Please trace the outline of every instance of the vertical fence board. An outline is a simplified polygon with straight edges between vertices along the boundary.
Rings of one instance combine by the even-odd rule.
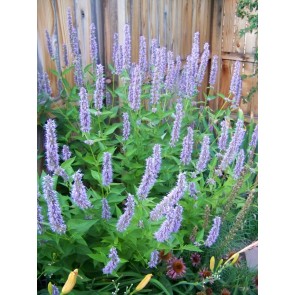
[[[141,25],[140,12],[140,1],[132,1],[131,12],[130,18],[132,31],[132,37],[131,35],[132,43],[132,61],[136,63],[138,63],[139,49],[140,26]]]
[[[52,36],[54,32],[54,15],[52,3],[50,0],[38,0],[37,11],[38,15],[37,24],[38,38],[37,47],[39,60],[41,63],[43,71],[47,71],[51,84],[52,91],[54,96],[58,95],[57,94],[57,81],[56,76],[51,73],[50,69],[55,69],[55,65],[54,61],[50,57],[47,48],[47,44],[45,34],[45,30],[48,30],[50,36]]]
[[[224,6],[223,25],[223,35],[222,50],[226,52],[232,52],[233,48],[234,31],[235,19],[236,4],[236,0],[228,0],[224,2]]]

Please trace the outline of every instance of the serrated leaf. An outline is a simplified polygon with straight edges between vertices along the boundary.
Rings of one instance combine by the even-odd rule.
[[[194,245],[185,245],[181,247],[182,250],[195,251],[197,252],[200,251],[200,248]]]
[[[70,219],[68,222],[67,226],[70,231],[74,231],[75,234],[80,233],[78,234],[83,234],[87,232],[94,224],[98,222],[97,220],[93,220],[75,219]]]

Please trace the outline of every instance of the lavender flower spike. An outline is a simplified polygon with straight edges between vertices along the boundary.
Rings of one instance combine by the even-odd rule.
[[[223,120],[220,125],[222,126],[221,132],[220,136],[218,140],[218,147],[220,151],[225,151],[226,149],[228,137],[228,124],[226,120]]]
[[[74,182],[72,186],[71,195],[71,197],[73,201],[77,206],[83,210],[88,208],[93,207],[88,199],[86,189],[83,183],[82,182],[82,178],[83,174],[82,174],[79,169],[73,176]]]
[[[115,62],[117,57],[117,53],[119,46],[119,38],[118,33],[114,33],[113,38],[113,42],[112,55],[113,63],[115,66]]]
[[[50,85],[50,81],[47,73],[45,71],[43,74],[43,91],[50,96],[52,94],[52,90]]]
[[[103,100],[105,88],[105,79],[103,75],[103,67],[100,63],[98,66],[97,64],[97,74],[96,89],[95,89],[93,97],[95,108],[99,111],[102,109],[103,105]]]
[[[134,214],[135,205],[134,196],[130,194],[129,193],[127,198],[126,205],[124,212],[120,217],[117,223],[117,231],[122,232],[126,230],[126,229],[129,225]]]
[[[54,285],[52,285],[52,295],[60,295],[58,287]]]
[[[145,172],[142,178],[142,180],[138,189],[137,194],[138,195],[140,199],[146,199],[150,191],[154,184],[155,184],[157,175],[155,171],[155,167],[154,158],[150,157],[146,160],[146,167]]]
[[[158,43],[157,39],[153,39],[151,40],[150,55],[150,69],[151,73],[153,70],[154,65],[155,67],[157,54],[156,50],[158,47]]]
[[[71,156],[71,152],[68,146],[67,145],[63,145],[62,151],[62,155],[61,157],[63,161],[64,161],[68,160]]]
[[[230,93],[235,95],[237,94],[237,90],[239,81],[240,73],[240,68],[241,64],[240,61],[236,61],[234,65],[234,68],[232,77],[230,87]]]
[[[54,172],[54,174],[59,176],[62,177],[65,182],[69,180],[69,177],[65,170],[59,166],[59,167],[56,168]]]
[[[157,176],[160,170],[162,161],[161,158],[161,145],[159,144],[155,144],[153,148],[153,157],[152,155],[154,162],[154,171]]]
[[[106,198],[102,198],[102,219],[104,219],[109,220],[111,217],[110,207]]]
[[[209,44],[207,43],[204,44],[204,49],[203,53],[201,57],[201,62],[198,71],[196,79],[197,85],[200,86],[202,84],[205,74],[207,66],[210,53],[209,46]]]
[[[242,80],[240,76],[238,79],[236,90],[236,93],[233,99],[232,106],[233,109],[237,109],[239,107],[240,103],[240,101],[242,93]]]
[[[97,60],[98,50],[96,39],[96,29],[94,23],[91,23],[90,28],[90,55],[93,62],[95,62]]]
[[[37,204],[37,230],[38,234],[42,234],[43,230],[43,224],[44,218],[42,213],[42,209],[40,205],[39,204],[39,200],[38,202],[39,197],[39,193],[38,191]]]
[[[187,165],[189,164],[191,160],[191,156],[193,149],[193,129],[190,127],[188,127],[187,130],[188,131],[187,135],[183,140],[183,146],[180,158],[181,158],[181,162],[185,165]]]
[[[49,54],[52,59],[54,59],[54,57],[52,43],[50,36],[47,30],[45,32],[46,37],[47,47]]]
[[[130,28],[128,24],[125,24],[124,32],[125,40],[124,44],[123,59],[123,66],[125,69],[129,69],[131,66],[131,43]]]
[[[47,175],[43,177],[43,182],[42,184],[44,197],[47,203],[48,209],[48,218],[52,231],[57,233],[60,234],[64,234],[66,231],[66,226],[64,222],[63,218],[61,214],[61,210],[60,206],[58,202],[57,195],[56,191],[53,190],[53,181],[51,175]]]
[[[107,152],[106,151],[103,155],[103,161],[102,178],[102,184],[105,186],[107,186],[111,184],[113,180],[113,175],[111,159],[111,154]]]
[[[141,72],[144,73],[147,71],[147,65],[146,48],[146,41],[144,36],[140,36],[139,54],[139,64]]]
[[[150,257],[150,261],[148,262],[148,266],[149,268],[153,268],[156,267],[159,262],[159,251],[155,250],[151,253]]]
[[[210,152],[209,148],[210,140],[209,136],[204,136],[201,148],[201,150],[199,158],[197,165],[197,171],[200,172],[204,171],[210,158]]]
[[[130,132],[130,127],[129,116],[127,112],[124,112],[123,115],[123,140],[127,140],[129,138]]]
[[[83,77],[82,64],[81,55],[77,55],[73,61],[75,69],[74,70],[74,80],[76,84],[78,87],[82,87],[84,82],[83,81]]]
[[[243,149],[241,149],[239,153],[237,158],[236,163],[234,170],[233,178],[236,179],[238,179],[239,178],[242,171],[245,159],[245,154]]]
[[[191,55],[192,59],[193,71],[193,78],[195,79],[197,75],[198,71],[198,67],[199,53],[199,42],[200,34],[199,32],[195,32],[194,35],[192,49]]]
[[[153,221],[158,220],[164,215],[168,213],[171,208],[175,205],[176,205],[179,200],[183,197],[186,191],[187,187],[186,177],[184,173],[180,173],[178,176],[178,179],[176,187],[171,190],[168,195],[164,197],[162,201],[156,205],[156,206],[150,213],[150,220]]]
[[[218,69],[218,56],[216,55],[214,55],[212,59],[211,70],[210,72],[209,83],[212,88],[215,84],[216,82],[217,73]]]
[[[89,109],[89,105],[88,96],[86,91],[84,87],[82,87],[81,86],[79,95],[80,97],[80,127],[82,132],[90,132],[91,119]]]
[[[220,228],[221,222],[221,218],[217,216],[216,215],[213,222],[214,222],[212,227],[206,240],[204,244],[205,246],[210,247],[215,243],[219,235]]]
[[[183,116],[183,107],[181,102],[178,102],[176,105],[176,113],[173,127],[171,135],[170,146],[173,147],[174,147],[179,138],[181,125],[182,120]]]
[[[255,149],[257,144],[258,138],[258,126],[257,124],[252,134],[252,137],[250,142],[249,145],[251,148]]]
[[[228,148],[225,153],[220,164],[219,168],[223,171],[233,162],[237,153],[242,142],[244,137],[245,131],[243,128],[243,121],[239,119],[236,124],[236,127],[235,132],[232,138]]]
[[[198,191],[197,192],[196,184],[194,182],[190,182],[189,181],[188,186],[189,195],[196,200],[197,199],[197,195]]]
[[[52,119],[48,119],[45,125],[45,154],[47,167],[48,171],[53,172],[59,165],[59,160],[58,149],[56,133],[56,125],[54,120]]]
[[[118,256],[117,251],[115,247],[112,247],[110,250],[108,257],[111,259],[107,264],[102,270],[104,274],[110,274],[115,270],[118,265],[120,261],[119,257]]]
[[[62,49],[63,47],[63,54],[64,66],[67,67],[69,66],[68,53],[66,44],[63,44]]]
[[[172,207],[167,213],[167,218],[162,224],[160,228],[154,235],[157,241],[160,242],[164,242],[168,240],[170,238],[171,234],[178,231],[180,227],[182,219],[182,214],[183,210],[182,206],[178,205],[173,209]]]
[[[129,86],[129,90],[128,97],[130,107],[134,110],[139,110],[140,108],[141,101],[140,98],[141,93],[142,77],[139,65],[135,65],[131,74],[131,81]]]

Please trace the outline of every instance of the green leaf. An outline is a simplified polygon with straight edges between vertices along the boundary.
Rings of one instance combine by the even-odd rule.
[[[116,123],[114,124],[108,128],[106,130],[104,133],[104,135],[108,135],[113,133],[120,125],[121,127],[121,123]]]
[[[182,250],[195,251],[197,252],[200,251],[200,248],[194,245],[185,245],[181,247]]]
[[[91,173],[92,177],[100,183],[101,183],[101,177],[99,173],[98,172],[98,171],[91,170]]]
[[[73,69],[74,69],[74,66],[73,65],[63,71],[62,74],[64,76],[68,73]]]
[[[50,70],[53,74],[59,78],[60,78],[60,75],[58,71],[51,69]]]
[[[209,101],[213,100],[218,96],[212,95],[208,95],[207,97],[207,101]]]
[[[156,286],[164,292],[165,294],[170,295],[171,295],[171,294],[163,284],[157,280],[153,278],[150,280],[150,283]]]
[[[67,226],[70,231],[74,231],[77,235],[77,233],[81,234],[85,234],[94,224],[98,222],[97,220],[93,220],[75,219],[70,219],[68,222]]]

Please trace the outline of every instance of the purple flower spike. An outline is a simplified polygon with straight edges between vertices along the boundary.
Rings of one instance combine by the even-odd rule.
[[[233,162],[242,142],[244,138],[245,131],[243,127],[243,121],[239,119],[236,124],[236,127],[235,132],[232,138],[228,148],[225,153],[220,164],[219,169],[221,169],[221,171],[223,171]]]
[[[72,44],[71,42],[73,56],[76,58],[80,55],[79,52],[79,42],[78,38],[77,29],[73,27],[72,30],[72,39],[71,37],[72,42]]]
[[[214,218],[213,225],[205,242],[205,246],[210,247],[215,243],[219,235],[220,228],[221,222],[221,218],[217,216]]]
[[[60,206],[58,202],[57,195],[56,191],[53,190],[53,181],[51,175],[47,175],[43,177],[43,191],[44,197],[47,203],[48,209],[48,218],[52,231],[57,233],[60,234],[64,234],[66,231],[66,226],[64,222],[63,218],[61,214],[61,210]]]
[[[167,54],[167,73],[165,81],[165,88],[167,92],[172,92],[174,84],[175,78],[175,68],[174,64],[173,53],[172,51],[168,51]]]
[[[157,53],[156,50],[158,47],[158,43],[157,39],[153,39],[151,40],[150,55],[150,70],[152,74],[153,68],[156,64]]]
[[[69,179],[69,177],[65,170],[59,166],[59,167],[56,168],[54,172],[54,174],[59,176],[62,177],[65,182],[67,182]]]
[[[113,180],[113,175],[111,159],[111,154],[107,152],[106,151],[103,155],[103,161],[102,178],[102,184],[105,186],[107,186],[111,184]]]
[[[72,33],[73,29],[73,22],[71,12],[71,10],[69,6],[67,9],[67,25],[68,31],[71,47],[73,50],[73,46],[72,43],[73,45],[72,37],[73,31]]]
[[[189,182],[188,184],[188,188],[189,194],[192,198],[197,199],[197,195],[198,191],[197,192],[196,184],[193,182]]]
[[[93,22],[90,26],[90,55],[93,62],[95,62],[97,60],[98,50],[96,38],[96,29],[94,24]]]
[[[161,47],[163,48],[160,48],[160,62],[158,66],[160,75],[160,80],[162,81],[164,77],[166,72],[167,58],[166,48],[165,47]]]
[[[182,120],[183,116],[183,107],[181,102],[178,102],[176,105],[176,113],[175,118],[171,135],[170,146],[173,147],[174,147],[179,138],[181,125]]]
[[[210,145],[210,140],[209,136],[204,136],[201,148],[201,150],[199,158],[197,165],[197,170],[199,173],[204,171],[210,158],[210,149],[209,151]]]
[[[129,225],[134,214],[135,205],[134,196],[130,194],[129,193],[127,198],[126,205],[124,212],[120,217],[117,224],[117,231],[122,232],[126,230]]]
[[[210,72],[209,83],[212,88],[215,84],[216,82],[217,73],[218,69],[218,56],[216,55],[214,55],[212,59],[211,70]]]
[[[187,135],[183,140],[183,146],[180,158],[182,163],[185,165],[188,165],[191,161],[191,157],[193,149],[193,129],[190,127],[187,128],[188,132]]]
[[[193,61],[191,55],[187,56],[187,64],[186,64],[184,69],[185,77],[185,94],[187,97],[191,97],[194,95],[195,83],[193,76]]]
[[[46,39],[48,52],[51,58],[54,59],[53,47],[52,46],[52,41],[49,34],[47,30],[45,31],[46,37]]]
[[[116,57],[119,46],[119,38],[118,33],[114,33],[113,38],[113,48],[112,55],[113,63],[115,64]]]
[[[234,170],[233,178],[236,179],[238,179],[239,178],[243,168],[245,159],[245,154],[243,149],[241,149],[237,157],[236,164]]]
[[[149,268],[153,268],[156,267],[159,262],[159,251],[155,250],[151,253],[150,257],[150,261],[148,262],[148,266]]]
[[[218,141],[218,146],[220,151],[225,151],[226,149],[228,137],[228,124],[226,120],[222,121],[220,125],[222,126],[221,133],[221,134]]]
[[[68,53],[66,44],[63,44],[63,54],[64,66],[67,67],[69,66]]]
[[[155,144],[153,148],[153,157],[152,155],[154,162],[154,171],[157,176],[160,170],[162,161],[161,158],[161,145],[159,144]]]
[[[72,186],[71,195],[71,197],[73,201],[77,206],[83,210],[88,208],[92,207],[92,206],[87,196],[86,188],[82,182],[82,180],[83,174],[82,174],[79,169],[73,176],[74,182]]]
[[[160,49],[157,48],[156,51],[157,54],[156,59],[156,63],[154,67],[153,66],[152,77],[151,98],[151,103],[154,107],[157,104],[160,98],[160,84],[161,80],[160,65],[160,57],[161,59],[160,53]]]
[[[50,81],[47,73],[45,71],[43,74],[43,91],[50,96],[52,94],[52,90],[50,85]]]
[[[237,90],[239,86],[240,72],[240,68],[241,64],[240,61],[236,61],[234,65],[234,68],[232,77],[230,87],[230,93],[234,95],[238,94],[237,93]]]
[[[156,205],[156,206],[150,213],[150,220],[153,221],[158,220],[164,215],[175,205],[176,205],[179,200],[183,197],[185,192],[186,192],[187,186],[186,177],[184,173],[180,173],[178,176],[178,181],[176,187],[171,190],[168,195],[164,197],[162,201]]]
[[[82,64],[81,55],[77,55],[73,62],[74,64],[75,69],[74,70],[74,80],[76,84],[78,87],[82,87],[84,82],[83,81],[83,77]]]
[[[155,184],[157,175],[156,176],[155,170],[154,159],[153,157],[149,157],[146,161],[146,167],[145,172],[142,178],[142,180],[138,189],[137,194],[139,197],[139,199],[146,199],[150,191],[154,184]]]
[[[124,112],[123,115],[123,140],[127,140],[129,138],[130,132],[130,126],[129,117],[128,113]]]
[[[131,43],[130,28],[128,24],[125,24],[124,32],[125,40],[124,44],[123,59],[123,65],[125,69],[129,69],[131,66]]]
[[[84,87],[82,87],[81,86],[79,95],[80,97],[80,127],[82,132],[86,132],[86,133],[90,132],[91,119],[89,109],[89,105],[88,96],[86,91]]]
[[[146,48],[146,41],[144,36],[140,36],[139,54],[139,64],[141,72],[141,73],[145,73],[147,70],[147,65]]]
[[[238,79],[237,85],[236,92],[236,93],[233,99],[232,106],[233,109],[235,109],[239,107],[240,103],[240,101],[242,93],[242,80],[240,76]]]
[[[167,212],[166,219],[162,224],[160,228],[154,235],[157,241],[159,242],[163,242],[167,241],[170,237],[172,233],[176,233],[179,229],[181,225],[183,208],[179,205],[177,205],[174,209],[172,208]]]
[[[97,75],[96,88],[93,96],[95,108],[99,111],[102,109],[103,105],[103,100],[105,89],[105,79],[103,75],[103,67],[100,63],[98,66],[97,64]]]
[[[115,68],[115,74],[120,75],[122,73],[123,67],[123,47],[124,46],[120,45],[119,44],[118,49],[116,53],[116,57],[114,62]]]
[[[67,145],[63,145],[62,151],[62,155],[61,157],[63,161],[64,161],[68,160],[71,156],[71,152],[68,146]]]
[[[46,162],[48,171],[53,172],[59,165],[59,160],[58,149],[56,133],[56,125],[54,120],[52,119],[48,119],[46,124],[45,125],[45,150]]]
[[[258,138],[258,126],[257,124],[253,132],[251,140],[249,144],[250,147],[254,149],[255,149],[257,144]]]
[[[42,234],[43,230],[43,226],[44,218],[42,213],[42,209],[40,205],[39,204],[39,194],[38,192],[37,201],[37,230],[38,234]]]
[[[104,219],[109,220],[111,217],[110,207],[106,198],[103,198],[102,201],[102,219]]]
[[[131,76],[131,81],[129,87],[129,91],[128,96],[129,104],[131,108],[131,109],[135,110],[135,111],[140,109],[141,102],[140,98],[141,92],[142,78],[141,71],[139,65],[135,65],[132,71]]]
[[[60,293],[57,286],[53,285],[52,286],[52,295],[60,295]]]
[[[208,62],[210,53],[209,46],[209,44],[207,43],[204,44],[204,49],[203,53],[201,57],[201,62],[198,71],[196,79],[198,87],[199,85],[200,87],[202,83],[204,78]]]
[[[107,264],[102,270],[104,274],[111,274],[117,267],[120,261],[120,260],[118,256],[117,251],[115,247],[112,247],[110,250],[108,257],[111,259]]]
[[[193,74],[193,78],[195,79],[197,75],[198,71],[198,65],[200,49],[199,48],[199,42],[200,34],[201,33],[198,32],[194,33],[193,43],[192,47],[192,51],[191,56],[192,56]]]

